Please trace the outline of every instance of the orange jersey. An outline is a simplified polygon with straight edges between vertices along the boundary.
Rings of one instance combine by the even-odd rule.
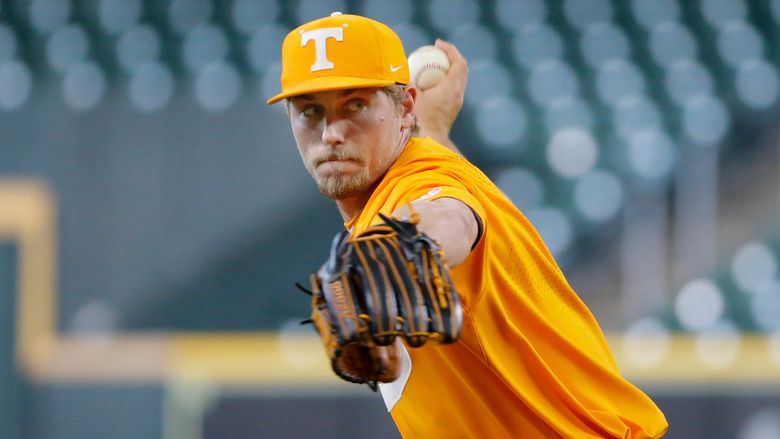
[[[403,438],[654,438],[662,436],[668,427],[664,416],[651,399],[621,376],[595,318],[574,292],[532,225],[487,177],[465,159],[428,138],[413,138],[376,188],[361,213],[345,225],[356,234],[381,221],[376,214],[388,214],[417,199],[455,198],[470,206],[482,221],[483,235],[466,260],[450,271],[463,305],[462,337],[452,345],[429,345],[407,350],[406,373],[382,392]]]

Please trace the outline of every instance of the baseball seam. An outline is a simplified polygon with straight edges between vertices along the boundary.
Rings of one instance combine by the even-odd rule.
[[[446,74],[449,69],[443,66],[444,65],[437,63],[429,62],[421,65],[418,71],[415,75],[413,83],[417,86],[420,75],[424,72],[429,69],[436,69],[441,71]]]

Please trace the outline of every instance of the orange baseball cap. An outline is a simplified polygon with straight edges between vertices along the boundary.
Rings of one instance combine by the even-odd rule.
[[[365,17],[334,12],[331,16],[315,20],[300,26],[289,33],[282,44],[282,57],[281,92],[268,100],[269,105],[282,99],[297,95],[330,90],[369,87],[378,87],[396,84],[408,84],[410,75],[404,48],[398,35],[387,26],[377,21]]]

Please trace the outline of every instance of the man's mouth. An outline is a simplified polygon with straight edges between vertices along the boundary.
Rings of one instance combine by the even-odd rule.
[[[315,163],[317,168],[324,163],[335,162],[355,162],[359,161],[355,158],[346,156],[337,156],[329,156],[325,158],[318,159]]]

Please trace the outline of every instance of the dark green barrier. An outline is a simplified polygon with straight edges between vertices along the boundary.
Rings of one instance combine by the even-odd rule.
[[[11,439],[21,439],[20,409],[21,389],[21,380],[14,360],[15,342],[16,270],[16,249],[13,244],[6,242],[0,242],[0,437]]]

